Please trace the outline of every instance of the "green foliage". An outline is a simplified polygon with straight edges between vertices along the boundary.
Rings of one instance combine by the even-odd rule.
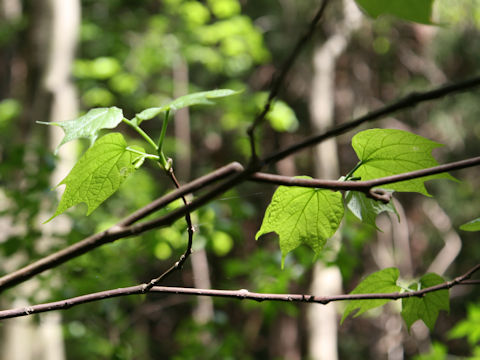
[[[101,129],[113,129],[123,120],[123,114],[122,110],[116,107],[111,107],[109,108],[102,108],[92,109],[82,116],[76,119],[62,122],[46,122],[36,121],[40,124],[60,126],[64,130],[65,135],[60,144],[57,146],[56,151],[64,144],[72,140],[80,138],[86,138],[90,140],[91,144],[93,144],[97,138]]]
[[[283,261],[286,255],[291,251],[303,244],[308,246],[318,255],[325,244],[326,240],[334,234],[338,228],[343,217],[344,210],[341,193],[328,190],[313,189],[309,188],[280,186],[276,191],[267,209],[260,229],[256,235],[256,240],[262,235],[271,232],[275,232],[279,235]]]
[[[398,219],[400,220],[399,216],[392,200],[389,203],[385,204],[367,197],[364,193],[353,191],[348,191],[345,195],[345,202],[348,208],[357,218],[365,223],[370,225],[378,229],[376,225],[376,218],[378,214],[388,211],[396,214]]]
[[[387,1],[381,0],[356,0],[357,4],[369,15],[376,19],[379,16],[388,14],[393,15],[401,19],[419,23],[431,24],[432,9],[434,0],[391,0]]]
[[[460,229],[466,231],[474,232],[475,231],[480,231],[480,218],[477,218],[464,224],[460,226]]]
[[[121,67],[118,60],[116,58],[108,57],[100,57],[93,60],[86,60],[80,59],[75,61],[73,71],[74,76],[81,78],[86,78],[97,79],[101,80],[110,78],[120,71]]]
[[[0,130],[4,130],[8,126],[11,121],[18,117],[21,113],[21,105],[18,100],[12,99],[5,99],[0,102]]]
[[[402,130],[390,129],[370,129],[356,134],[352,140],[352,145],[360,161],[360,165],[354,173],[354,176],[361,178],[361,180],[369,180],[388,176],[422,169],[436,166],[438,164],[431,154],[432,150],[442,145],[415,134],[410,133]],[[437,174],[416,179],[405,181],[399,183],[387,184],[381,187],[401,192],[417,192],[425,195],[429,195],[424,185],[424,181],[435,179],[454,179],[449,174]]]
[[[195,105],[214,105],[213,99],[231,96],[241,92],[228,89],[218,89],[214,90],[194,93],[182,96],[160,107],[149,108],[144,110],[135,116],[137,120],[137,124],[139,124],[143,121],[152,119],[163,112],[176,111],[183,108]]]
[[[61,181],[59,185],[65,184],[66,188],[56,211],[49,221],[69,208],[79,203],[83,202],[87,204],[87,216],[116,191],[128,176],[136,170],[136,162],[140,156],[127,150],[127,145],[122,135],[118,133],[112,133],[104,136],[97,141],[80,159],[65,179]],[[144,149],[138,149],[140,152]]]
[[[409,330],[414,321],[422,320],[432,331],[436,321],[440,310],[449,311],[449,295],[447,289],[437,291],[428,293],[421,297],[402,298],[402,316],[406,323]],[[445,281],[440,275],[429,273],[420,278],[419,283],[414,283],[408,287],[413,291],[423,289],[443,283]]]
[[[395,268],[387,268],[371,274],[364,279],[350,294],[386,293],[399,292],[401,288],[396,284],[399,276],[399,270]],[[377,299],[375,300],[353,300],[349,301],[341,320],[342,323],[352,312],[356,311],[354,317],[356,317],[371,309],[382,306],[391,300],[385,299]]]
[[[449,333],[449,338],[453,339],[465,337],[467,338],[468,342],[472,347],[480,345],[480,304],[476,303],[472,303],[467,305],[467,318],[459,322]]]
[[[429,353],[418,355],[414,357],[414,360],[443,360],[447,359],[447,348],[444,344],[437,342],[433,342],[432,347]]]
[[[285,102],[281,101],[276,101],[273,105],[271,109],[266,116],[266,118],[270,123],[273,129],[280,132],[284,132],[288,131],[291,132],[295,131],[298,127],[298,120],[294,112]]]

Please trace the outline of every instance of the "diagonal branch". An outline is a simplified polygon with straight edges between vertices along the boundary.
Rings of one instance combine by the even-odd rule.
[[[132,224],[142,219],[167,205],[181,196],[206,187],[214,183],[242,170],[243,168],[239,163],[233,162],[211,173],[197,179],[168,194],[165,195],[132,214],[107,230],[88,237],[72,245],[38,260],[12,273],[0,277],[0,292],[25,281],[34,276],[44,271],[55,267],[96,248],[119,239],[139,234],[147,230],[142,227],[132,228]]]
[[[480,85],[480,76],[477,76],[461,82],[446,85],[424,92],[414,92],[390,104],[370,112],[363,116],[348,122],[339,125],[319,135],[315,135],[289,147],[273,154],[267,157],[262,160],[262,165],[274,163],[288,156],[322,142],[330,138],[336,137],[353,129],[365,123],[374,121],[401,110],[413,107],[420,103],[441,98],[453,93],[462,92],[469,90]]]
[[[404,298],[417,297],[421,297],[428,293],[442,290],[446,290],[458,285],[468,284],[469,285],[477,285],[477,282],[472,282],[468,280],[474,273],[480,270],[480,264],[477,265],[462,275],[450,281],[437,285],[419,290],[400,293],[381,293],[359,294],[349,294],[329,296],[321,296],[302,294],[271,294],[251,292],[245,289],[237,290],[224,290],[172,287],[155,286],[150,289],[150,292],[169,294],[176,294],[194,296],[204,296],[228,298],[232,298],[242,300],[252,300],[260,302],[265,301],[300,302],[318,303],[325,305],[331,302],[353,300],[362,300],[385,299],[396,300]],[[68,309],[78,305],[116,297],[142,294],[144,291],[145,284],[135,286],[93,293],[64,300],[14,309],[0,311],[0,320],[51,311]]]
[[[75,244],[43,258],[12,273],[0,277],[0,292],[8,288],[23,282],[32,277],[44,271],[55,267],[71,259],[81,255],[102,245],[123,238],[140,234],[151,229],[169,225],[190,211],[197,209],[223,193],[244,181],[248,180],[250,176],[261,169],[265,165],[276,162],[298,151],[348,131],[366,122],[375,120],[399,110],[413,106],[424,101],[436,99],[457,92],[461,92],[480,85],[480,76],[465,81],[444,86],[422,93],[414,93],[390,105],[383,107],[357,119],[339,126],[322,134],[312,137],[274,154],[264,159],[260,163],[252,164],[244,170],[240,164],[235,162],[191,182],[155,201],[120,222],[106,231],[90,236]],[[201,189],[217,181],[231,177],[203,195],[198,197],[188,205],[178,209],[162,217],[136,225],[133,224],[151,214],[182,195]]]
[[[316,28],[323,15],[329,0],[323,0],[321,5],[311,22],[305,34],[299,38],[295,46],[286,61],[277,73],[273,75],[271,88],[269,95],[263,109],[256,117],[247,131],[250,141],[252,161],[256,161],[257,157],[254,134],[256,127],[260,125],[264,121],[267,114],[270,110],[272,102],[277,96],[288,72],[289,72],[299,55],[303,49],[313,36]]]

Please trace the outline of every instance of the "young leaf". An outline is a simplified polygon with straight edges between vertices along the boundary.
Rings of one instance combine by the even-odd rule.
[[[309,246],[318,255],[327,239],[335,233],[339,226],[344,213],[341,193],[328,190],[315,189],[309,188],[280,186],[274,193],[272,200],[267,209],[260,229],[256,235],[256,240],[262,235],[271,232],[275,232],[279,235],[282,254],[282,267],[286,254],[303,244]]]
[[[218,90],[207,91],[194,93],[179,97],[171,102],[164,105],[160,107],[155,107],[146,109],[135,116],[139,120],[138,123],[142,121],[149,120],[155,117],[163,112],[170,111],[175,111],[182,108],[187,107],[194,105],[211,105],[215,103],[210,99],[225,97],[237,94],[241,92],[228,89],[216,89]]]
[[[476,231],[480,231],[480,217],[476,219],[475,219],[460,226],[460,229],[464,231],[469,231],[473,232]]]
[[[92,145],[98,136],[99,131],[102,129],[113,129],[123,120],[123,114],[122,110],[116,107],[111,107],[109,108],[100,108],[92,109],[82,116],[73,120],[58,122],[44,122],[36,121],[40,124],[53,125],[59,126],[64,130],[65,135],[61,142],[56,148],[55,153],[57,153],[59,148],[64,144],[72,140],[80,138],[89,138]]]
[[[61,181],[59,185],[65,184],[66,188],[56,211],[52,217],[47,222],[76,204],[83,202],[87,204],[87,215],[94,211],[98,206],[115,192],[129,175],[136,170],[139,155],[127,150],[127,145],[122,135],[118,133],[110,133],[100,138],[80,159],[64,180]],[[145,151],[138,147],[139,151]]]
[[[399,276],[399,270],[396,268],[387,268],[371,274],[364,279],[350,294],[388,293],[398,292],[402,289],[396,284]],[[390,301],[389,299],[372,299],[370,300],[350,300],[344,312],[341,322],[342,323],[350,313],[355,311],[354,318],[369,310],[383,305]]]
[[[426,24],[431,24],[432,10],[434,0],[387,0],[389,1],[381,0],[356,0],[357,4],[369,15],[374,18],[376,18],[381,15],[389,14],[408,21]]]
[[[395,207],[393,201],[391,201],[387,204],[368,198],[364,193],[355,191],[348,191],[345,195],[345,201],[349,210],[361,221],[374,227],[378,230],[378,228],[376,225],[376,219],[377,215],[383,212],[388,211],[396,214],[399,220],[399,216]]]
[[[422,320],[432,331],[437,319],[439,311],[442,310],[449,311],[449,294],[447,289],[433,292],[430,292],[421,297],[412,297],[402,299],[402,312],[401,314],[407,325],[409,330],[411,326],[416,320]],[[434,273],[430,273],[423,276],[418,283],[412,284],[409,288],[413,290],[418,290],[444,283],[445,280],[440,276]]]
[[[418,135],[410,133],[405,131],[393,129],[371,129],[356,134],[352,140],[352,146],[362,163],[353,174],[363,180],[369,180],[431,167],[438,165],[438,164],[431,154],[432,150],[443,145],[432,141]],[[443,173],[406,181],[382,185],[382,188],[390,189],[401,192],[418,192],[425,195],[429,195],[423,183],[428,180],[445,178],[454,180],[454,178],[447,173]]]

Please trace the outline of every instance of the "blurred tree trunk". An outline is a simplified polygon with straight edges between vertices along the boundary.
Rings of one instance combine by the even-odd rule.
[[[22,138],[27,147],[29,143],[28,138],[39,131],[49,131],[51,147],[60,141],[62,134],[60,129],[54,127],[37,131],[34,127],[35,120],[63,121],[75,117],[78,112],[77,96],[73,85],[70,80],[71,70],[80,21],[80,2],[76,0],[51,0],[47,1],[31,1],[26,3],[32,16],[30,20],[29,37],[25,52],[26,76],[24,111],[26,115],[18,128],[17,137]],[[58,312],[41,316],[38,324],[29,318],[11,320],[5,324],[1,357],[7,360],[28,360],[32,359],[59,360],[65,359],[65,355],[61,324],[61,316]],[[39,253],[46,251],[54,244],[55,240],[52,234],[57,234],[68,229],[69,223],[64,220],[41,226],[42,238],[34,245]],[[57,168],[51,179],[52,187],[58,183],[72,165],[74,152],[71,148],[64,152],[70,156],[60,156]],[[17,298],[13,306],[28,305],[25,299],[26,294],[41,293],[40,283],[34,279],[18,287]],[[21,9],[21,2],[13,0],[2,0],[2,9]],[[48,299],[48,293],[37,297],[34,301],[44,301]]]
[[[314,133],[320,133],[334,125],[334,112],[336,61],[346,48],[352,32],[356,30],[361,24],[361,15],[352,0],[344,0],[342,5],[344,17],[342,22],[335,28],[335,32],[320,46],[315,48],[313,58],[313,75],[310,100],[311,122]],[[337,339],[337,326],[338,322],[336,304],[332,303],[325,306],[314,304],[309,305],[307,309],[307,317],[309,333],[309,343],[308,354],[311,359],[318,360],[338,360]],[[314,158],[315,178],[335,179],[339,178],[339,164],[336,140],[332,139],[314,147]],[[325,267],[318,261],[314,267],[310,292],[314,294],[324,296],[339,294],[342,290],[340,270],[335,266]]]

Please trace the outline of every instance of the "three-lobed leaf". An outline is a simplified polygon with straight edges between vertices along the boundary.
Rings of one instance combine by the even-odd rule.
[[[370,129],[356,134],[352,140],[352,146],[360,160],[361,164],[353,174],[363,180],[369,180],[432,167],[439,165],[430,152],[434,149],[443,146],[443,145],[412,133],[401,130],[393,129]],[[424,182],[428,180],[437,179],[455,179],[447,173],[443,173],[405,181],[389,184],[382,185],[382,188],[394,190],[400,192],[417,192],[428,196],[429,195],[425,187]]]
[[[218,89],[214,90],[194,93],[182,96],[160,107],[155,107],[146,109],[136,115],[137,122],[139,123],[143,121],[152,119],[158,115],[163,112],[170,111],[175,111],[185,107],[196,105],[210,105],[214,104],[213,99],[230,96],[240,93],[236,91],[229,89]]]
[[[357,4],[369,15],[374,18],[383,15],[392,15],[404,20],[426,24],[432,24],[431,20],[432,16],[433,0],[356,0]]]
[[[92,109],[82,116],[73,120],[58,122],[43,122],[37,121],[37,123],[49,125],[55,125],[61,127],[65,133],[65,135],[61,142],[56,148],[55,153],[64,144],[72,140],[80,138],[85,138],[90,139],[92,145],[95,142],[101,129],[113,129],[123,120],[123,114],[122,110],[116,107],[111,107],[109,108],[98,108]]]
[[[297,187],[280,186],[275,192],[271,202],[267,208],[260,230],[256,233],[256,240],[262,235],[273,231],[279,235],[282,254],[282,264],[285,257],[288,253],[303,244],[309,246],[317,255],[325,244],[326,240],[334,234],[338,228],[343,217],[344,209],[341,193],[327,190]]]
[[[396,284],[399,276],[399,270],[396,268],[387,268],[369,275],[361,282],[357,286],[350,294],[360,294],[383,293],[388,293],[399,292],[401,288]],[[383,305],[390,301],[389,299],[369,299],[367,300],[349,300],[341,321],[342,323],[350,313],[355,312],[354,317],[358,316],[369,310]]]
[[[411,297],[402,299],[402,316],[407,325],[408,330],[416,320],[422,320],[430,330],[433,330],[436,321],[440,310],[449,311],[449,293],[447,289],[425,293],[422,297]],[[409,288],[412,290],[419,290],[423,289],[444,283],[444,279],[438,275],[433,273],[429,273],[420,278],[418,283],[412,284]]]
[[[94,211],[97,207],[114,193],[131,173],[135,171],[138,166],[139,155],[127,150],[127,145],[123,137],[120,133],[111,133],[102,137],[90,148],[85,153],[76,164],[64,180],[59,183],[59,185],[65,184],[66,188],[56,211],[52,217],[46,221],[48,222],[71,207],[83,202],[87,204],[87,215]],[[144,149],[137,148],[138,152]]]

